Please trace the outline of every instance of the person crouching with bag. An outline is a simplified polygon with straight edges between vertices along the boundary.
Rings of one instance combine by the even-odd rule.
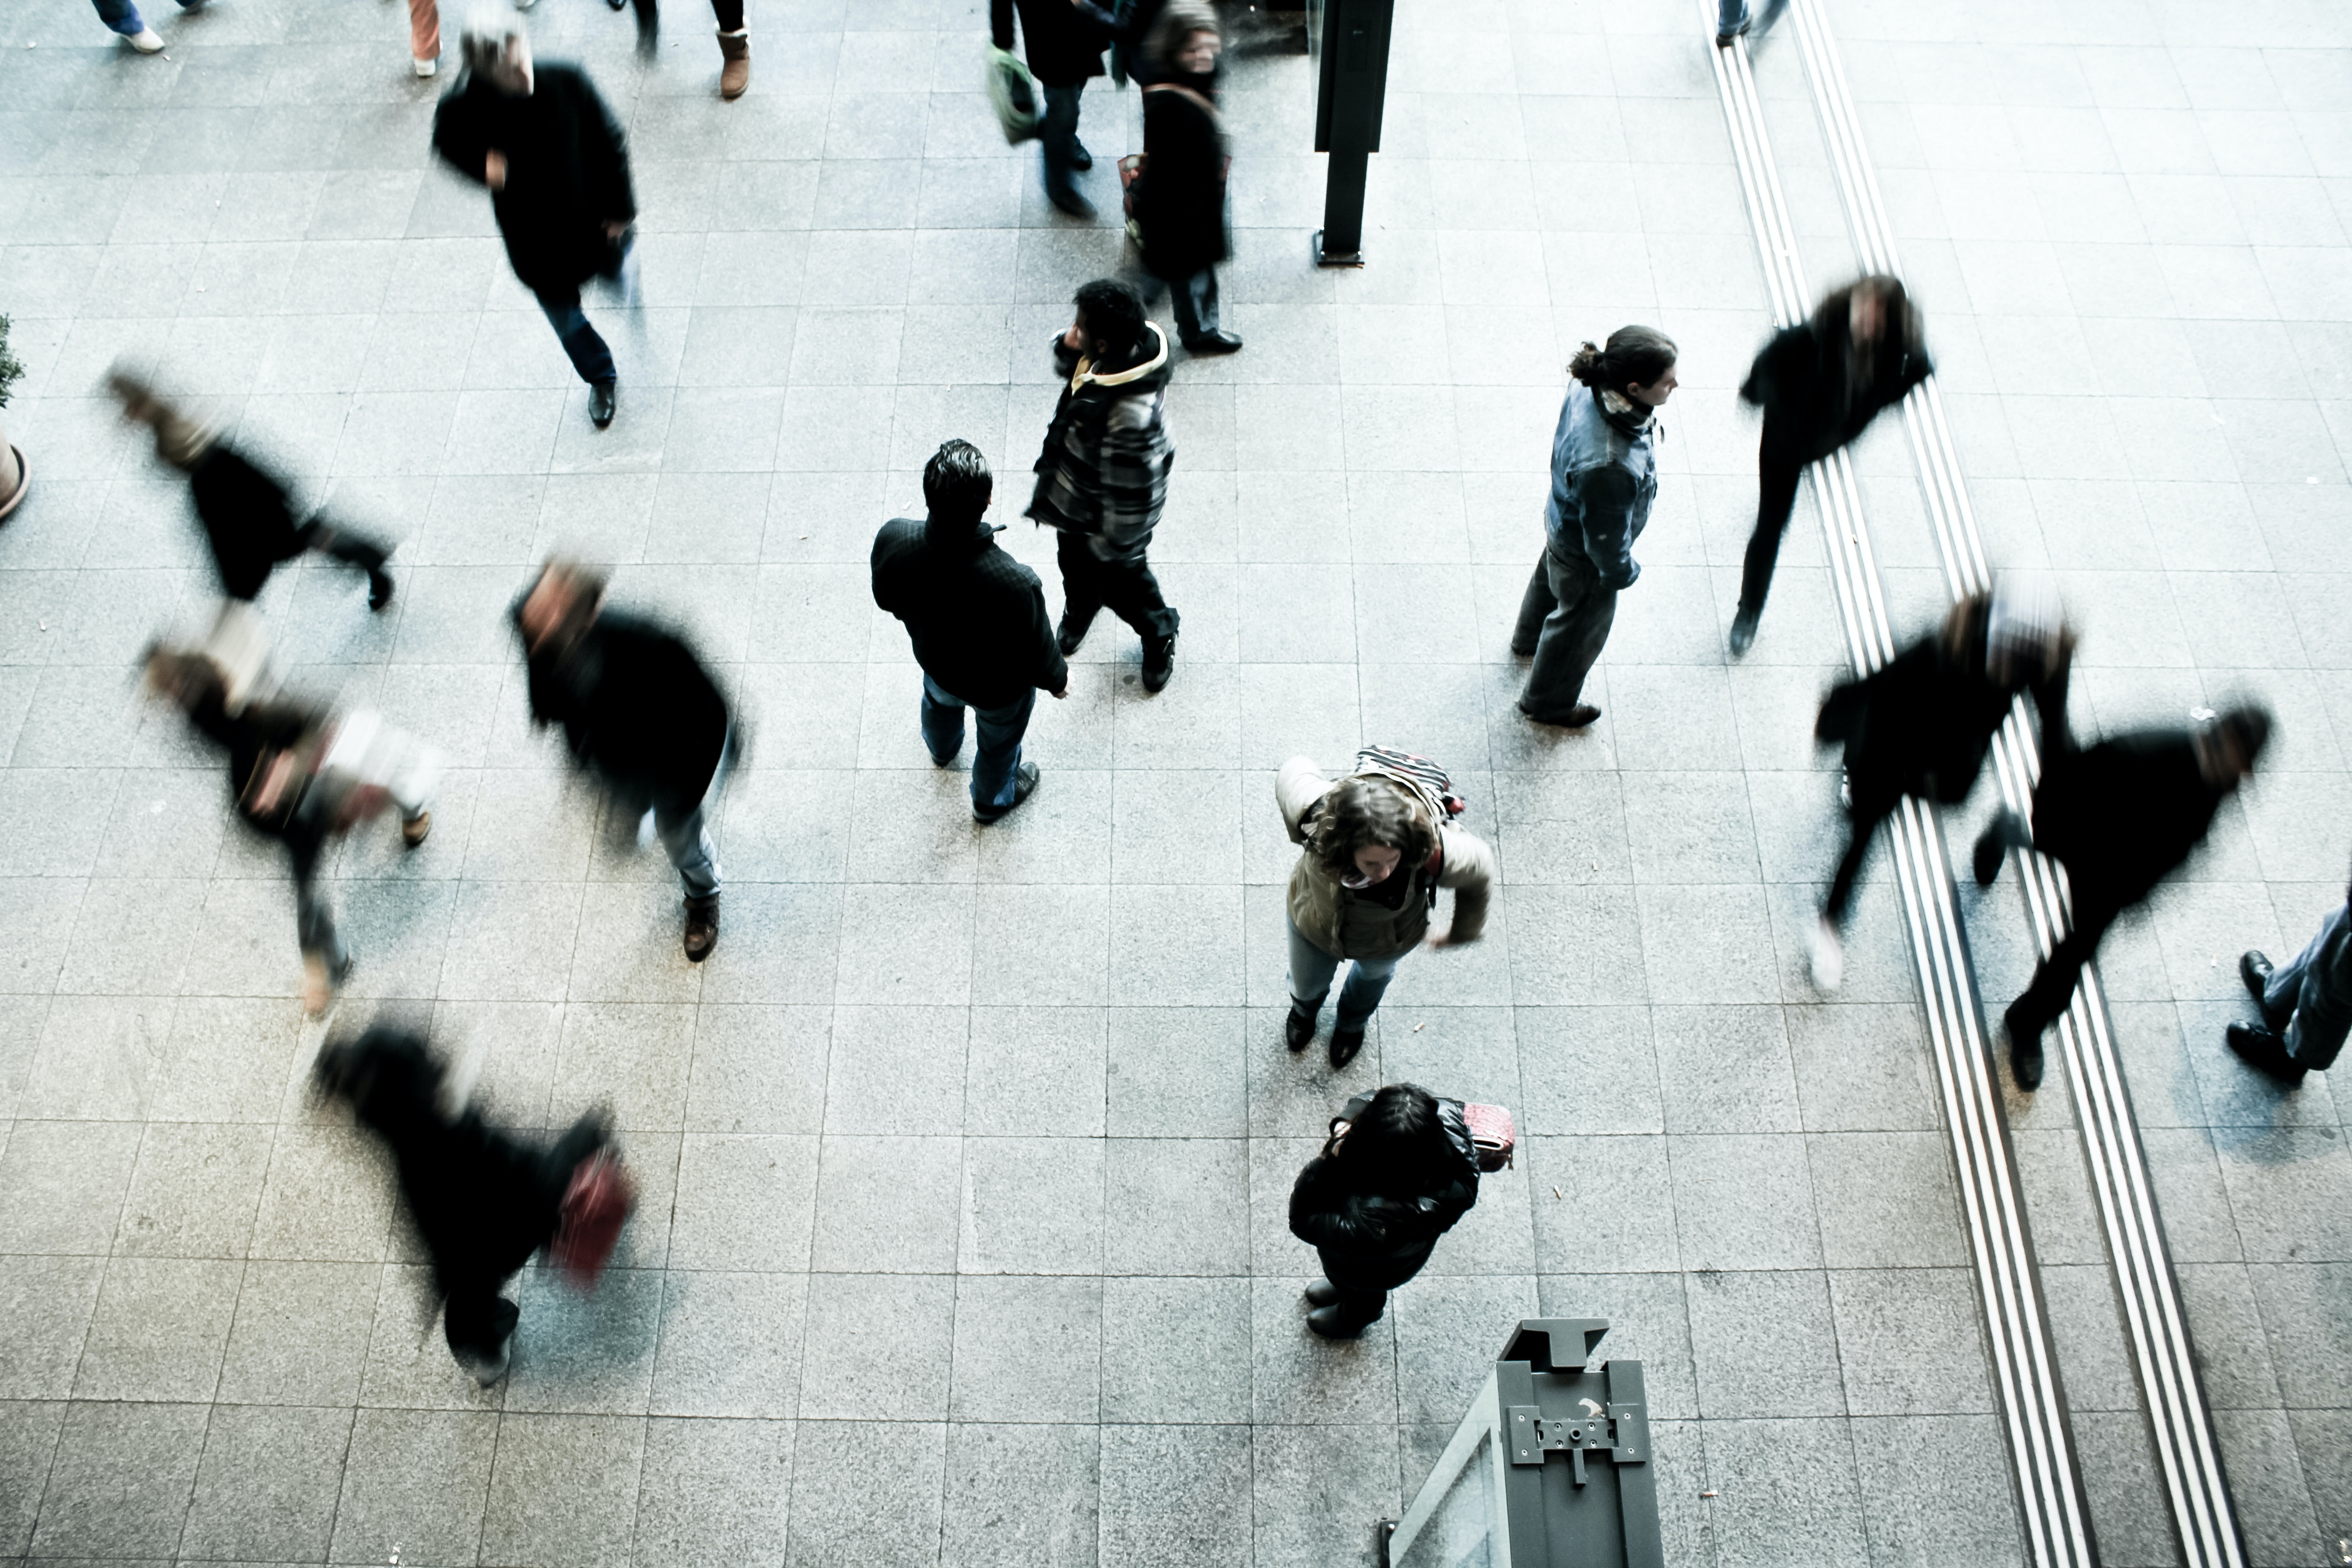
[[[1389,773],[1363,772],[1331,784],[1309,759],[1297,756],[1285,763],[1276,777],[1276,800],[1290,838],[1304,849],[1288,883],[1287,899],[1290,1011],[1285,1031],[1288,1049],[1302,1051],[1314,1037],[1321,1007],[1342,960],[1353,965],[1339,997],[1328,1051],[1332,1067],[1344,1068],[1360,1051],[1366,1028],[1401,959],[1424,942],[1433,948],[1475,941],[1482,934],[1495,864],[1491,849],[1473,834],[1439,823],[1444,812],[1425,794]],[[1431,916],[1440,887],[1454,889],[1451,928],[1432,931]]]
[[[1318,1249],[1325,1275],[1307,1288],[1309,1330],[1327,1339],[1354,1338],[1382,1315],[1387,1291],[1411,1279],[1426,1264],[1438,1239],[1476,1202],[1479,1169],[1475,1149],[1461,1107],[1407,1082],[1381,1088],[1352,1121],[1334,1117],[1323,1152],[1301,1171],[1290,1198],[1290,1231]]]

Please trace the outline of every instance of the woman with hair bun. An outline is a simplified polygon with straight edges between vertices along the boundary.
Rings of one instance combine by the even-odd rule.
[[[1679,353],[1673,340],[1653,328],[1632,324],[1611,334],[1604,348],[1585,342],[1568,367],[1577,384],[1566,396],[1554,439],[1551,481],[1546,510],[1547,548],[1528,585],[1511,645],[1513,654],[1534,660],[1518,710],[1535,722],[1580,729],[1598,720],[1601,709],[1581,700],[1583,682],[1605,645],[1614,615],[1617,594],[1635,582],[1641,569],[1630,552],[1646,522],[1656,491],[1654,416],[1677,385],[1674,371]]]

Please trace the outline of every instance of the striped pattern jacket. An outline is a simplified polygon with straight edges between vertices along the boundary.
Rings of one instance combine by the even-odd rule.
[[[1133,367],[1104,373],[1055,340],[1056,363],[1069,377],[1034,468],[1039,478],[1027,516],[1045,525],[1086,536],[1099,560],[1130,560],[1142,556],[1162,512],[1174,452],[1164,421],[1164,401],[1170,366],[1170,346],[1157,323],[1146,322],[1153,352]]]

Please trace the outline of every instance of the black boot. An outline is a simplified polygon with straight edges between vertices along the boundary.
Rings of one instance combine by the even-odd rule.
[[[2019,1089],[2029,1091],[2038,1089],[2043,1079],[2045,1062],[2042,1044],[2042,1032],[2053,1020],[2024,1013],[2022,999],[2018,1003],[2013,1003],[2004,1015],[2004,1023],[2011,1039],[2011,1063]]]
[[[1286,1047],[1293,1052],[1302,1051],[1312,1040],[1316,1031],[1317,1014],[1301,1012],[1295,1005],[1287,1014],[1285,1026],[1285,1037]]]
[[[1314,1333],[1325,1339],[1349,1340],[1360,1338],[1368,1324],[1352,1321],[1342,1316],[1338,1307],[1334,1305],[1317,1309],[1307,1315],[1307,1324]]]
[[[705,897],[688,896],[685,900],[685,921],[683,937],[683,952],[689,962],[698,963],[705,960],[715,947],[719,927],[719,896],[715,893]]]
[[[1141,675],[1142,684],[1148,692],[1157,693],[1167,686],[1172,675],[1173,658],[1176,637],[1172,634],[1167,637],[1149,640],[1145,643]]]
[[[1344,1068],[1357,1057],[1364,1042],[1365,1030],[1360,1026],[1351,1029],[1335,1028],[1328,1044],[1328,1058],[1330,1065],[1334,1069]]]
[[[1326,1308],[1333,1305],[1339,1300],[1340,1290],[1327,1278],[1318,1278],[1306,1288],[1304,1294],[1306,1300],[1316,1308]]]
[[[1066,658],[1075,654],[1082,644],[1095,618],[1091,613],[1081,620],[1076,620],[1066,611],[1058,624],[1056,635],[1057,647]]]
[[[2275,1013],[2266,1005],[2265,996],[2275,969],[2270,960],[2262,952],[2250,950],[2242,955],[2239,966],[2241,979],[2254,999],[2267,1026],[2273,1031],[2283,1030],[2292,1016],[2293,1007]]]
[[[2306,1069],[2289,1057],[2284,1038],[2271,1029],[2233,1023],[2225,1029],[2225,1042],[2231,1049],[2251,1067],[2285,1087],[2300,1086]]]

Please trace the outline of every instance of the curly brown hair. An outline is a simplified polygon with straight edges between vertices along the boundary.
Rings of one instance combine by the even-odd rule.
[[[1334,879],[1356,875],[1355,853],[1365,846],[1393,848],[1401,852],[1401,870],[1425,863],[1436,847],[1436,832],[1424,809],[1392,783],[1375,777],[1354,775],[1339,781],[1323,799],[1307,835],[1306,849]]]

